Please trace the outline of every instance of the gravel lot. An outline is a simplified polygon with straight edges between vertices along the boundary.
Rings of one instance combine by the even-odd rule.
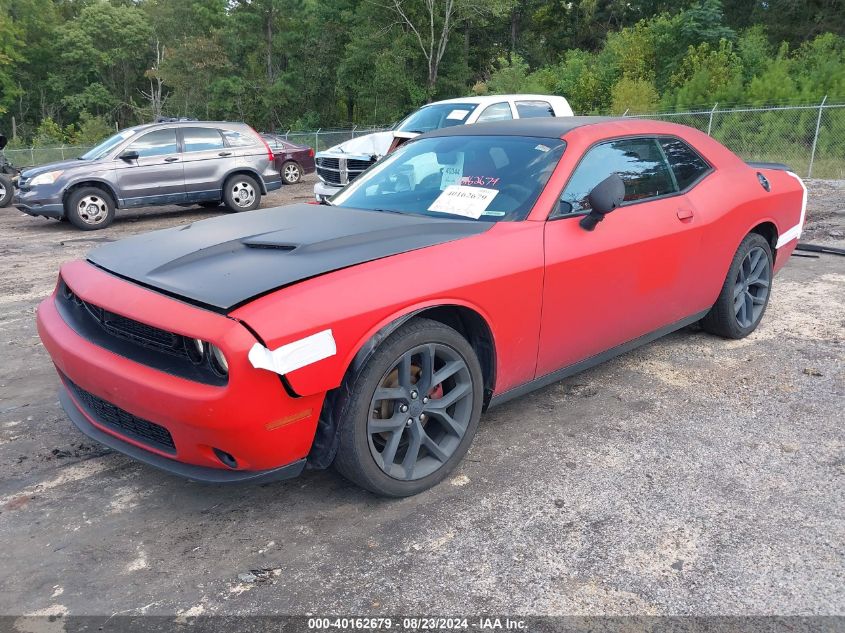
[[[57,378],[35,332],[34,313],[37,303],[52,290],[60,262],[81,257],[100,242],[216,215],[200,209],[145,210],[122,215],[108,230],[83,234],[67,224],[0,209],[0,350],[0,614],[358,614],[367,615],[484,613],[543,614],[842,614],[845,610],[845,452],[842,445],[845,408],[845,257],[793,258],[778,278],[764,324],[749,339],[730,343],[690,329],[487,413],[467,459],[449,482],[417,497],[393,502],[375,498],[330,472],[308,472],[293,481],[254,487],[212,487],[183,482],[93,444],[73,428],[56,402]],[[812,182],[806,240],[845,246],[845,183]],[[263,206],[310,198],[311,181],[274,193]],[[266,570],[249,583],[248,570]]]

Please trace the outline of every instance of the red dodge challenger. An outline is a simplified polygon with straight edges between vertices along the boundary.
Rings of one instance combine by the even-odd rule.
[[[38,330],[61,378],[61,403],[74,424],[88,436],[149,464],[186,477],[211,482],[266,481],[333,464],[342,475],[375,493],[391,496],[413,495],[441,481],[466,454],[484,409],[549,384],[692,323],[722,337],[743,338],[757,327],[767,306],[774,276],[795,248],[804,220],[807,193],[800,179],[781,165],[747,164],[708,136],[688,127],[645,120],[580,117],[524,120],[447,128],[418,137],[372,167],[323,206],[298,204],[211,219],[110,243],[62,267],[55,292],[38,307]]]

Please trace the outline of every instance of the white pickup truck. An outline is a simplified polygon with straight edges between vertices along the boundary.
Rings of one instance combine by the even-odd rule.
[[[316,168],[319,179],[314,188],[315,199],[320,202],[332,196],[371,165],[405,141],[420,134],[444,127],[519,118],[572,116],[573,112],[566,99],[560,96],[519,94],[515,95],[494,95],[458,98],[427,104],[409,115],[389,131],[375,133],[352,139],[316,154]]]

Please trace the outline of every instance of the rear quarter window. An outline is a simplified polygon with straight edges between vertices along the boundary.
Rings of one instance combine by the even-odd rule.
[[[516,101],[515,104],[520,118],[554,117],[554,110],[548,102],[537,100],[532,100],[528,101]]]
[[[241,131],[224,129],[222,131],[227,143],[230,147],[256,147],[259,143],[259,139],[253,134],[245,131]]]
[[[676,138],[663,138],[659,141],[677,181],[679,190],[684,190],[693,184],[710,171],[711,167],[697,152],[684,142]]]

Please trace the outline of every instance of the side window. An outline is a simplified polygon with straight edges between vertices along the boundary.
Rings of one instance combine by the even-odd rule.
[[[126,148],[128,150],[138,151],[139,157],[147,157],[163,155],[174,154],[178,152],[178,148],[175,129],[172,128],[153,131],[143,135]]]
[[[686,143],[676,138],[663,138],[659,141],[677,181],[679,190],[684,190],[710,170],[710,166]]]
[[[482,112],[476,122],[484,122],[504,120],[509,120],[513,118],[509,103],[505,102],[490,105]]]
[[[221,131],[227,142],[230,147],[250,147],[254,146],[259,142],[255,135],[233,130],[227,130],[225,129]]]
[[[550,117],[554,117],[554,111],[549,103],[544,101],[533,101],[516,101],[515,103],[519,117],[524,118]]]
[[[225,148],[225,144],[219,131],[212,128],[186,128],[182,131],[185,149],[185,152],[194,152],[216,150],[221,150]]]
[[[561,201],[571,204],[571,214],[590,210],[587,198],[592,188],[612,173],[617,173],[625,183],[625,201],[638,201],[671,193],[676,191],[668,166],[654,138],[639,138],[637,139],[622,139],[603,143],[589,150],[571,177],[561,197]]]

